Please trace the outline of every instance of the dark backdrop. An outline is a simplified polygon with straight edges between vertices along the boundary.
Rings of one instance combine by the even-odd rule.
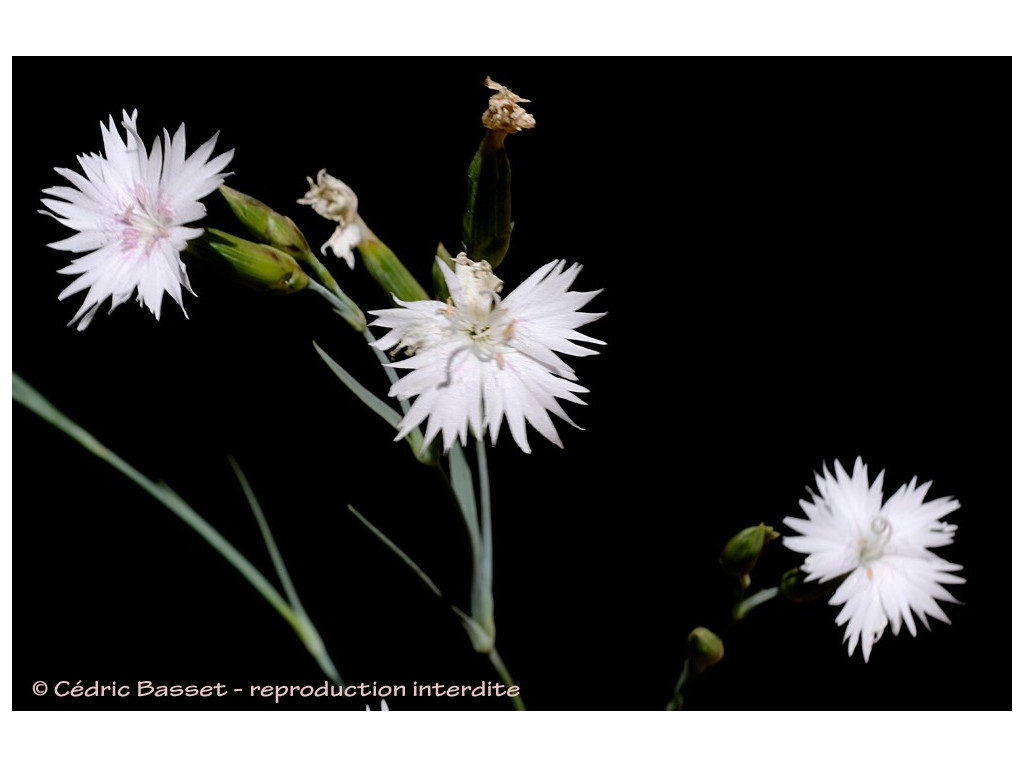
[[[77,167],[76,154],[101,150],[98,122],[137,106],[142,137],[187,123],[190,151],[219,129],[221,148],[236,148],[230,183],[292,216],[317,246],[332,227],[295,201],[321,166],[356,188],[364,218],[426,284],[436,241],[458,248],[466,168],[479,140],[487,74],[532,100],[538,128],[510,139],[516,229],[502,275],[510,287],[553,257],[585,264],[577,289],[605,288],[591,306],[609,315],[585,330],[608,342],[601,355],[572,362],[591,395],[568,412],[586,431],[562,427],[563,451],[531,432],[532,456],[520,454],[505,427],[491,459],[496,535],[496,597],[499,646],[531,709],[662,709],[682,665],[686,634],[696,623],[723,628],[731,584],[717,569],[718,549],[738,528],[791,515],[822,462],[863,456],[873,473],[886,468],[886,496],[915,475],[961,501],[956,544],[938,553],[965,566],[949,626],[880,641],[869,664],[847,656],[833,606],[770,603],[724,633],[727,660],[707,674],[686,703],[697,708],[1009,708],[1010,491],[1008,438],[1006,262],[1007,60],[376,59],[207,61],[69,59],[50,62],[91,87],[40,90],[35,59],[15,61],[14,368],[55,404],[149,476],[165,480],[269,575],[270,562],[225,457],[232,453],[249,474],[308,610],[347,681],[466,683],[495,678],[447,609],[344,510],[350,501],[408,551],[456,603],[468,605],[468,545],[436,481],[328,372],[311,347],[313,338],[381,394],[387,383],[360,339],[314,295],[260,296],[194,267],[188,319],[166,298],[161,322],[133,302],[98,317],[84,334],[65,327],[83,296],[58,303],[67,256],[44,246],[71,233],[36,211],[42,188],[62,183],[52,166]],[[262,700],[75,700],[32,696],[33,681],[304,683],[324,678],[287,625],[205,542],[127,480],[20,407],[14,409],[14,707],[275,707]],[[383,296],[362,271],[331,261],[336,276],[365,310],[383,306]],[[766,586],[801,559],[776,543],[755,572],[755,586]],[[504,700],[390,700],[392,708],[504,706]],[[209,224],[239,232],[219,195],[208,197]],[[300,700],[277,706],[362,708],[363,701]]]

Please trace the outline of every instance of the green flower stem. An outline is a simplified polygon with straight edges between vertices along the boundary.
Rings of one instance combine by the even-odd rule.
[[[365,331],[367,326],[366,320],[360,308],[338,288],[334,291],[329,290],[315,281],[310,281],[307,286],[328,301],[334,308],[356,331],[361,332]]]
[[[311,267],[316,277],[320,280],[323,285],[339,298],[346,297],[330,271],[326,267],[323,263],[318,260],[312,250],[306,248],[296,253],[296,258]]]
[[[488,654],[488,658],[494,668],[498,673],[506,687],[511,687],[515,685],[514,681],[504,664],[496,648],[492,647]],[[511,700],[515,709],[519,711],[527,711],[521,696],[509,697]]]
[[[681,710],[684,702],[684,692],[686,687],[692,679],[690,672],[690,662],[688,658],[684,663],[683,669],[674,689],[672,698],[666,707],[666,710]]]
[[[448,460],[450,475],[445,475],[442,468],[442,475],[450,490],[462,515],[470,540],[474,573],[474,586],[477,582],[476,572],[480,566],[481,536],[477,504],[473,484],[472,473],[460,444],[457,440],[448,452]]]
[[[493,541],[491,517],[491,504],[488,467],[484,440],[476,440],[476,447],[480,502],[480,534],[481,544],[479,552],[479,567],[473,570],[475,574],[473,616],[493,637],[495,633],[493,591]]]
[[[744,618],[750,611],[758,606],[775,598],[779,593],[779,587],[770,587],[772,588],[763,589],[737,603],[732,610],[732,616],[735,622]]]
[[[243,555],[169,487],[152,481],[107,448],[92,435],[56,408],[17,374],[13,374],[12,393],[13,399],[56,427],[96,456],[106,462],[151,495],[195,531],[226,559],[291,626],[326,675],[337,684],[343,683],[315,627],[303,611],[292,606]]]
[[[759,591],[750,596],[735,603],[731,612],[733,623],[740,621],[752,610],[758,606],[770,601],[780,594],[780,589],[776,587],[770,587]],[[685,689],[696,678],[697,674],[692,674],[690,660],[686,659],[682,672],[673,692],[673,696],[665,708],[669,710],[677,710],[682,709]]]

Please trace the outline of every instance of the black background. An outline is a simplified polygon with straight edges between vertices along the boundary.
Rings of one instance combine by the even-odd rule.
[[[1007,60],[409,59],[263,60],[61,60],[86,87],[43,96],[33,84],[39,61],[15,61],[14,368],[54,403],[146,474],[166,481],[268,575],[272,567],[225,457],[231,452],[250,476],[302,597],[346,681],[469,683],[497,679],[447,610],[344,509],[351,502],[397,542],[464,608],[468,601],[468,544],[436,478],[332,377],[311,348],[313,339],[380,394],[387,382],[361,340],[313,294],[268,298],[193,267],[187,320],[169,298],[159,322],[133,302],[98,317],[84,334],[66,326],[84,296],[58,302],[67,255],[44,247],[71,232],[36,212],[42,189],[62,182],[52,166],[77,168],[76,154],[101,150],[98,122],[137,106],[142,137],[187,123],[190,151],[219,129],[219,148],[236,150],[230,183],[293,217],[317,246],[332,227],[295,201],[321,166],[355,187],[363,217],[426,284],[437,240],[457,249],[467,166],[478,142],[488,74],[531,100],[538,128],[510,139],[516,230],[501,275],[511,287],[553,257],[584,263],[577,290],[606,289],[590,306],[609,315],[583,330],[609,342],[599,356],[571,361],[591,395],[568,412],[586,431],[562,427],[563,451],[531,432],[532,455],[522,455],[505,428],[490,459],[495,513],[498,645],[530,708],[540,709],[661,709],[682,666],[686,634],[697,623],[723,629],[731,585],[716,567],[719,548],[738,528],[791,515],[823,461],[865,459],[873,473],[886,468],[886,496],[915,475],[960,500],[957,542],[938,554],[965,566],[949,626],[881,640],[868,663],[847,656],[834,606],[771,603],[724,632],[727,659],[703,678],[686,704],[696,708],[976,709],[1010,707],[1010,574],[1006,276],[1006,127],[1009,68]],[[310,683],[324,678],[287,625],[205,542],[129,481],[18,406],[14,409],[14,708],[363,707],[361,700],[76,700],[32,696],[32,681]],[[385,305],[364,271],[330,261],[336,277],[365,310]],[[755,587],[769,585],[800,558],[775,544],[755,572]],[[390,699],[392,709],[506,707],[504,700]],[[207,197],[208,225],[241,232],[217,194]]]

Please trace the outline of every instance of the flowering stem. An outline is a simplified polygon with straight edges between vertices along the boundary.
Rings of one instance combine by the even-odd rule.
[[[475,589],[478,582],[477,574],[480,564],[481,538],[477,504],[473,486],[472,473],[459,443],[455,441],[448,454],[448,461],[450,474],[446,475],[439,463],[438,468],[452,494],[461,513],[470,541],[473,565],[473,584]]]
[[[779,593],[779,587],[773,587],[764,589],[737,603],[732,610],[732,616],[735,622],[742,619],[754,608],[776,597]]]
[[[672,698],[666,707],[666,710],[682,710],[684,699],[683,693],[685,688],[691,680],[690,669],[690,662],[688,658],[684,663],[683,669],[674,689]]]
[[[367,326],[365,317],[359,307],[339,289],[335,293],[314,281],[310,281],[307,287],[313,290],[327,300],[335,309],[356,331],[363,332]]]
[[[481,543],[478,568],[475,569],[475,582],[473,592],[474,601],[472,606],[474,618],[493,636],[495,632],[493,613],[493,542],[491,516],[491,505],[488,467],[484,440],[477,439],[476,448],[480,494],[480,531]]]
[[[496,648],[492,647],[488,654],[488,658],[494,668],[498,673],[506,687],[510,688],[515,686],[514,681],[504,664]],[[521,696],[514,697],[510,697],[515,709],[519,711],[527,711]]]
[[[334,294],[339,298],[346,297],[339,285],[329,270],[316,257],[310,249],[302,249],[301,252],[295,254],[297,259],[305,263],[312,268],[316,277]]]

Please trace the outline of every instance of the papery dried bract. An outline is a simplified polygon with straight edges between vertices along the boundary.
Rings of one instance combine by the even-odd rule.
[[[338,226],[327,241],[321,247],[321,253],[325,254],[330,248],[336,256],[345,260],[350,269],[354,268],[354,258],[353,251],[359,244],[363,236],[358,221],[358,199],[354,191],[343,182],[327,173],[325,169],[320,169],[315,181],[307,176],[310,189],[298,202],[312,207],[315,212],[326,219],[336,222]]]

